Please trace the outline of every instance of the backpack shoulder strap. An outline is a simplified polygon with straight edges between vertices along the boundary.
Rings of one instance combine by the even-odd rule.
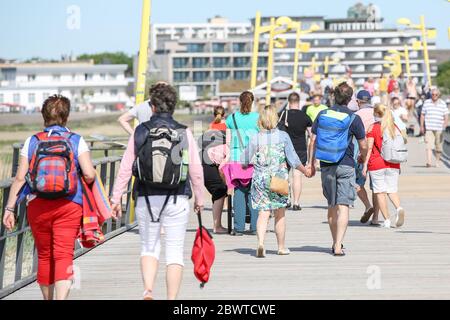
[[[38,141],[45,140],[45,139],[48,135],[48,132],[40,132],[34,135],[34,136]]]
[[[356,114],[354,113],[352,113],[350,117],[349,126],[348,124],[348,129],[349,131],[352,124],[356,117]],[[352,141],[353,139],[353,136],[350,134],[349,133],[348,144],[349,146]]]

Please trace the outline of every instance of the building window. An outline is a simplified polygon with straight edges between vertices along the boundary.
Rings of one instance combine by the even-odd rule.
[[[106,74],[102,73],[99,75],[101,80],[106,80]]]
[[[91,74],[86,73],[85,76],[85,81],[91,81],[93,79],[93,75]]]
[[[258,67],[267,67],[268,59],[268,57],[258,57]]]
[[[207,80],[209,73],[207,72],[203,72],[204,71],[200,72],[193,72],[193,81],[196,82],[200,82],[207,81]]]
[[[20,104],[20,94],[16,94],[18,93],[14,94],[13,95],[13,102],[16,104]]]
[[[186,48],[188,52],[204,52],[204,50],[205,44],[191,43],[186,45]]]
[[[28,102],[31,103],[35,103],[35,94],[33,93],[29,93],[28,96]]]
[[[0,94],[0,103],[4,103],[4,94]]]
[[[76,81],[76,74],[72,74],[71,77],[72,77],[72,81]]]
[[[233,43],[233,52],[245,52],[246,50],[246,43]]]
[[[174,68],[184,68],[186,67],[188,62],[188,58],[174,58],[173,60],[173,64]]]
[[[230,72],[228,71],[215,71],[214,74],[214,78],[215,82],[217,80],[225,80],[229,78],[230,74]]]
[[[213,66],[217,68],[227,67],[229,64],[229,58],[221,57],[217,57],[213,58]]]
[[[54,74],[53,77],[53,81],[60,81],[61,79],[61,75],[57,74]]]
[[[213,43],[212,46],[212,51],[215,52],[225,52],[225,43]]]
[[[32,82],[36,80],[36,75],[35,74],[31,74],[29,75],[28,76],[28,82]]]
[[[173,77],[173,78],[175,82],[179,82],[186,81],[187,77],[188,79],[189,72],[174,72]]]
[[[111,96],[115,96],[114,97],[118,95],[118,90],[116,89],[112,89],[111,92]]]
[[[193,68],[200,68],[207,67],[208,62],[208,58],[193,58]]]
[[[112,74],[109,74],[110,79],[113,79],[114,80],[118,78],[118,75],[114,73],[110,73]]]
[[[233,62],[234,67],[247,67],[249,63],[250,59],[249,57],[237,57],[235,58],[234,59],[234,64]]]
[[[250,72],[248,71],[235,71],[234,74],[234,79],[237,80],[247,80],[249,78],[250,74]]]

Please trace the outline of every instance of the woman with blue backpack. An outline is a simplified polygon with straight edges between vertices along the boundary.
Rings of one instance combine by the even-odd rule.
[[[398,183],[400,172],[400,164],[406,162],[408,156],[406,145],[407,137],[405,131],[400,129],[396,126],[393,114],[390,108],[382,104],[377,104],[374,109],[375,123],[369,128],[367,136],[368,142],[368,156],[364,162],[363,175],[365,176],[369,173],[371,180],[372,189],[376,197],[377,204],[384,218],[382,227],[386,228],[397,227],[401,227],[404,223],[405,211],[401,206],[400,199],[398,193]],[[397,210],[392,216],[389,212],[387,200],[387,195]]]
[[[74,244],[80,230],[83,213],[82,208],[83,201],[81,176],[88,185],[95,180],[96,172],[92,163],[88,146],[81,136],[71,132],[66,126],[70,111],[70,102],[67,98],[60,95],[55,95],[46,99],[42,107],[45,129],[27,139],[21,151],[18,170],[11,188],[9,197],[3,218],[4,225],[10,232],[14,229],[16,221],[14,214],[16,205],[27,199],[27,217],[34,239],[38,255],[37,281],[40,286],[44,300],[63,300],[67,298],[72,284]]]

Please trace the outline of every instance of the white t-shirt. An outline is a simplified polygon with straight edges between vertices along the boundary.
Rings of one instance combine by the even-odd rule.
[[[403,121],[402,116],[408,116],[408,112],[405,107],[400,107],[398,108],[393,110],[394,115],[396,116]]]
[[[83,137],[80,137],[80,138],[78,146],[78,156],[79,156],[84,153],[90,151],[88,146],[86,142]],[[28,155],[30,143],[32,137],[28,137],[25,142],[23,147],[20,153],[20,155],[26,158],[28,158]]]
[[[149,121],[152,115],[152,112],[150,104],[150,100],[148,100],[134,107],[128,111],[133,117],[137,119],[140,124]]]

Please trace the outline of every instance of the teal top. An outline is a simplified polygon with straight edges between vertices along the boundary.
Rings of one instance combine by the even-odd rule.
[[[253,136],[259,132],[258,124],[257,124],[259,116],[258,112],[251,112],[247,114],[243,114],[238,111],[234,113],[236,121],[243,143],[243,148],[241,148],[238,137],[236,128],[233,121],[233,116],[229,115],[226,120],[226,124],[227,128],[231,130],[232,135],[230,145],[230,161],[240,161],[242,151],[247,147],[252,136]]]

